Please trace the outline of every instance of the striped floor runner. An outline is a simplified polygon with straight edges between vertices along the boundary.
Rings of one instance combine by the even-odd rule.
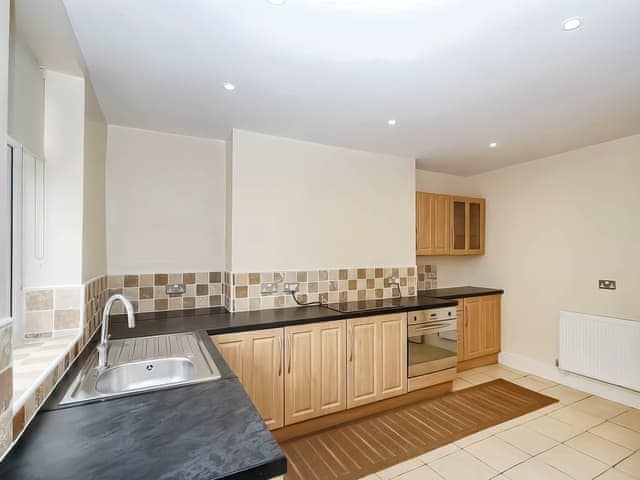
[[[439,397],[372,416],[288,441],[282,444],[288,460],[287,480],[355,480],[462,438],[471,434],[554,403],[554,399],[529,390],[504,380],[500,379]]]

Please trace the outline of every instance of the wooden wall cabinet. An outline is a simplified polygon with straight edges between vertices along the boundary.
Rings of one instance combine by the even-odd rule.
[[[407,393],[407,325],[406,314],[394,314],[347,319],[347,407],[352,408]]]
[[[459,300],[459,305],[463,305],[462,313],[458,310],[458,324],[459,328],[458,339],[458,361],[467,361],[490,355],[500,353],[501,325],[501,295],[490,295],[488,296],[472,297]]]
[[[478,198],[444,195],[421,192],[416,193],[416,255],[481,255],[485,254],[486,205],[485,200]]]
[[[450,197],[446,195],[440,195],[421,192],[417,192],[416,203],[416,221],[417,237],[416,239],[417,255],[448,255],[450,248]]]
[[[285,361],[286,365],[285,384],[285,425],[290,425],[295,423],[346,409],[346,322],[342,320],[328,322],[294,326],[285,328]]]
[[[225,360],[239,379],[269,429],[273,430],[284,426],[284,421],[283,328],[271,329],[218,335],[210,337]]]

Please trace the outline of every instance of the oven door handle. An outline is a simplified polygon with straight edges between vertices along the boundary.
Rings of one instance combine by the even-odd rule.
[[[428,326],[418,327],[414,327],[415,332],[416,331],[423,331],[435,329],[438,329],[442,327],[447,326],[450,324],[448,323],[439,323],[437,324],[429,324]]]

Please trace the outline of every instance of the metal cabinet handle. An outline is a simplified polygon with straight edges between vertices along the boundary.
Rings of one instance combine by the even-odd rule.
[[[290,333],[287,337],[287,342],[288,344],[287,348],[288,352],[288,362],[287,373],[290,374],[291,372],[291,362],[292,356],[293,344],[291,340],[291,335]]]
[[[351,324],[349,327],[349,362],[353,362],[353,347],[354,349],[353,340],[353,327]]]
[[[282,337],[278,335],[278,343],[279,361],[278,376],[281,376],[282,374],[283,353],[282,348]]]

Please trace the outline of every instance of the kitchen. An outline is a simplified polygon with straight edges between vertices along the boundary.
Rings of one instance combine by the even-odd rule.
[[[228,478],[349,479],[568,478],[639,479],[640,424],[637,345],[640,310],[634,240],[639,232],[630,207],[640,201],[638,81],[636,4],[625,2],[508,7],[500,2],[444,8],[408,1],[397,12],[384,2],[249,1],[240,5],[194,1],[178,13],[168,5],[120,0],[99,6],[82,0],[2,1],[4,101],[0,132],[7,132],[7,198],[2,198],[3,272],[0,320],[0,447],[0,478]],[[451,25],[487,15],[501,24],[499,38],[477,36],[477,48],[490,50],[521,28],[530,44],[513,46],[487,65],[472,59],[469,39],[456,39]],[[432,59],[401,35],[386,44],[374,34],[382,22],[407,22],[407,36],[422,34],[426,20],[445,44],[431,52],[463,82],[449,91],[448,75],[426,75],[424,68]],[[556,68],[570,59],[583,71],[582,80]],[[545,58],[549,77],[542,81],[528,67]],[[371,45],[345,42],[357,24]],[[495,88],[502,92],[501,110],[488,117]],[[526,80],[533,94],[526,99],[509,69]],[[501,72],[494,85],[477,72],[489,67]],[[337,22],[331,42],[320,35],[325,22]],[[545,41],[558,45],[557,57],[548,58]],[[600,97],[579,97],[600,83]],[[513,67],[513,59],[526,54],[532,62]],[[419,113],[438,112],[438,122]],[[180,25],[200,26],[186,34]]]

